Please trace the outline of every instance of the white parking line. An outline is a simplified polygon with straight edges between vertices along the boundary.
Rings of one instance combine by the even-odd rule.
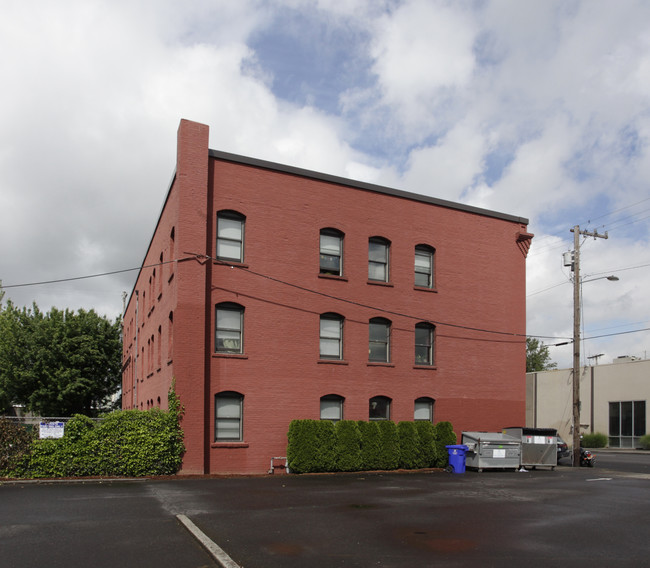
[[[186,516],[182,514],[178,514],[176,517],[213,557],[223,568],[242,568],[238,564],[233,561],[228,554],[210,539]]]

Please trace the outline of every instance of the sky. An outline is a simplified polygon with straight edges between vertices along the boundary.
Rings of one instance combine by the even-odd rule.
[[[548,344],[550,357],[561,368],[572,366],[572,345],[556,346],[573,335],[573,287],[562,254],[573,249],[572,226],[609,238],[580,238],[584,362],[606,364],[621,356],[647,357],[650,346],[650,91],[650,2],[643,0],[223,0],[3,0],[0,27],[0,275],[7,298],[19,305],[94,310],[113,319],[123,311],[123,292],[130,292],[147,249],[174,171],[177,127],[182,118],[210,125],[210,148],[387,186],[527,218],[535,236],[527,261],[527,333]]]

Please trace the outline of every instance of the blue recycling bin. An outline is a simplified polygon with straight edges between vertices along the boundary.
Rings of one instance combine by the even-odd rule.
[[[448,451],[449,464],[452,469],[453,473],[460,474],[465,473],[465,457],[466,453],[469,449],[467,445],[460,444],[462,445],[447,445],[446,447]]]

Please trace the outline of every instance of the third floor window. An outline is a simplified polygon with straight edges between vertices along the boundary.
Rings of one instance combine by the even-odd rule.
[[[220,211],[217,215],[217,258],[222,259],[233,260],[239,262],[243,262],[244,256],[244,239],[245,217],[237,212],[231,211]]]
[[[369,252],[368,257],[369,261],[368,268],[368,279],[374,281],[389,282],[389,255],[390,243],[385,239],[378,237],[369,238]]]
[[[323,229],[320,233],[320,274],[340,276],[343,274],[343,233],[334,229]]]

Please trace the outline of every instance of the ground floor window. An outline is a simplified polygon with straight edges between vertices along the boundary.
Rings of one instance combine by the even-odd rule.
[[[622,402],[609,402],[609,446],[621,448],[634,448],[639,446],[639,439],[646,434],[646,401],[626,401]]]
[[[343,419],[343,397],[336,395],[327,395],[320,398],[320,420],[332,420],[334,423]]]
[[[433,414],[434,400],[428,397],[422,397],[415,400],[414,409],[414,421],[424,421],[433,422]]]
[[[369,420],[390,420],[390,398],[382,396],[379,396],[369,399]]]
[[[241,394],[234,392],[222,392],[215,395],[215,441],[231,442],[234,441],[242,441],[243,437],[242,431],[243,397]]]

